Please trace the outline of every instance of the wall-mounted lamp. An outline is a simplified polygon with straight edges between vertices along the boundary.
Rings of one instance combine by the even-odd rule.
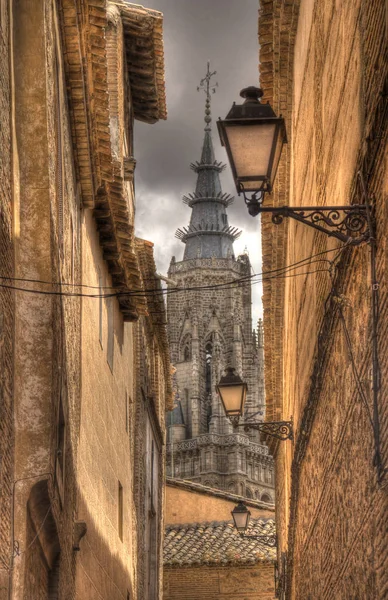
[[[239,420],[244,414],[244,408],[248,388],[247,384],[243,382],[239,375],[234,372],[235,368],[229,367],[226,370],[226,375],[222,376],[219,383],[216,387],[226,415],[234,426],[244,427],[245,430],[254,429],[283,441],[289,439],[293,439],[293,430],[291,421],[262,422],[250,422],[249,418],[243,423],[239,425]]]
[[[273,223],[279,225],[285,217],[289,217],[351,245],[356,245],[369,240],[371,226],[369,208],[366,204],[342,206],[313,206],[293,207],[287,206],[275,207],[263,206],[264,194],[272,191],[283,147],[287,140],[284,118],[276,116],[269,103],[261,104],[260,99],[263,94],[262,89],[251,86],[242,90],[240,94],[246,100],[240,105],[234,104],[224,120],[219,119],[217,123],[221,142],[226,149],[238,194],[242,193],[250,215],[255,216],[261,213],[271,213]]]
[[[275,534],[261,535],[247,535],[246,533],[249,523],[251,514],[245,504],[241,500],[238,504],[231,512],[235,527],[240,536],[244,538],[256,539],[261,541],[264,546],[271,547],[276,547],[277,543],[277,537]]]
[[[347,245],[355,246],[367,241],[370,246],[372,308],[371,312],[372,332],[373,410],[372,423],[375,446],[374,463],[377,469],[379,482],[381,482],[388,469],[383,466],[381,451],[378,394],[380,387],[377,335],[378,311],[378,292],[379,284],[376,278],[376,249],[375,230],[369,198],[362,173],[358,171],[357,178],[362,187],[361,195],[364,204],[353,204],[345,206],[309,206],[295,207],[286,206],[272,207],[263,205],[265,193],[272,191],[280,159],[283,146],[287,141],[284,119],[276,116],[269,103],[261,105],[262,89],[251,86],[242,90],[240,94],[245,100],[240,106],[234,103],[225,119],[217,122],[221,142],[227,152],[238,194],[242,193],[250,215],[255,216],[261,213],[271,213],[274,225],[280,225],[286,216],[339,240]],[[288,439],[292,437],[292,426],[290,435],[283,437],[276,435],[278,423],[265,423],[264,425],[275,427],[275,433],[270,431],[265,432],[281,439]]]

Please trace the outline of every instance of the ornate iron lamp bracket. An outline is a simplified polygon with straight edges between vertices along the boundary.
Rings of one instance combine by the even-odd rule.
[[[273,437],[282,441],[290,440],[294,440],[293,431],[293,425],[292,421],[253,422],[249,422],[239,423],[239,417],[229,417],[234,427],[243,427],[247,432],[251,429],[260,431],[260,432]]]
[[[242,193],[250,215],[255,216],[262,213],[272,213],[272,222],[277,225],[281,224],[284,218],[291,218],[298,221],[339,240],[350,245],[358,245],[369,240],[371,236],[368,219],[367,208],[366,204],[358,205],[336,206],[321,206],[291,207],[287,206],[277,207],[271,207],[263,206],[264,192],[254,192],[249,199],[242,185],[240,184]]]
[[[244,539],[252,539],[259,540],[262,544],[264,546],[271,548],[275,548],[277,545],[277,536],[275,535],[254,535],[240,534],[240,536]]]

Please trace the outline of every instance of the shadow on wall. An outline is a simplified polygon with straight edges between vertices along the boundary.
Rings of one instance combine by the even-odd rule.
[[[124,548],[121,556],[117,551],[112,551],[112,545],[107,537],[101,530],[101,525],[94,520],[88,508],[88,499],[80,492],[78,507],[79,518],[86,522],[87,528],[87,534],[80,540],[77,556],[76,579],[76,598],[80,600],[93,600],[97,597],[101,597],[105,600],[127,600],[134,597],[134,582],[132,582],[130,570],[132,561],[134,571],[135,562],[128,553],[124,553]],[[111,528],[110,537],[119,536],[118,530],[110,523]],[[123,555],[128,561],[126,565],[123,561]],[[133,539],[134,535],[129,536]]]

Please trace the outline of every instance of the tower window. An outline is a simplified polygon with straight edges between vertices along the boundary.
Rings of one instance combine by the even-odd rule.
[[[207,393],[210,394],[211,392],[212,387],[211,382],[211,370],[212,354],[213,350],[212,345],[210,342],[206,345],[205,350],[205,358],[206,362],[205,367],[205,388]]]

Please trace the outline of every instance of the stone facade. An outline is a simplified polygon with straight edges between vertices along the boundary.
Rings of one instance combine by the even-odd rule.
[[[384,278],[387,265],[387,64],[387,3],[370,0],[350,2],[296,0],[289,2],[262,0],[259,20],[260,76],[265,100],[286,119],[288,144],[284,149],[274,191],[267,203],[277,205],[341,205],[371,203],[375,212],[377,245],[376,274],[379,308],[377,339],[380,371],[375,393],[372,380],[372,289],[369,245],[342,250],[339,243],[292,220],[276,227],[265,214],[262,218],[264,272],[306,259],[303,276],[264,282],[265,371],[267,414],[269,420],[294,418],[295,444],[284,443],[272,446],[276,465],[276,496],[280,575],[278,593],[280,598],[308,600],[314,598],[387,598],[388,589],[388,563],[387,540],[388,505],[386,492],[388,451],[387,354],[386,350],[387,294]],[[379,413],[379,430],[375,435],[368,415]],[[319,257],[333,262],[314,263],[312,256],[327,251]],[[376,440],[381,460],[381,470],[376,459]]]
[[[257,332],[252,330],[251,301],[251,267],[248,255],[234,257],[233,242],[240,233],[228,223],[227,207],[234,199],[221,191],[220,174],[225,166],[215,160],[211,136],[210,97],[208,93],[206,102],[204,142],[200,161],[191,165],[197,176],[196,192],[184,197],[184,201],[192,210],[190,225],[177,231],[177,235],[185,244],[184,260],[177,263],[174,256],[169,267],[168,328],[172,362],[176,370],[177,392],[175,409],[170,417],[167,471],[169,475],[194,481],[252,498],[274,502],[274,484],[273,461],[257,432],[247,434],[234,430],[225,415],[215,388],[227,366],[233,366],[248,385],[246,408],[248,414],[262,420],[265,410],[263,368],[263,323],[259,321]]]
[[[0,290],[0,519],[0,598],[34,600],[91,598],[153,600],[162,596],[163,483],[165,456],[165,410],[171,407],[170,363],[163,303],[155,273],[152,243],[134,237],[133,132],[135,118],[151,123],[166,117],[163,72],[162,14],[124,2],[118,7],[105,1],[14,0],[0,3],[0,98],[1,108],[0,155],[0,244],[2,263],[2,278]],[[137,78],[143,60],[148,64],[146,77]],[[147,88],[147,101],[143,100],[144,84]]]

